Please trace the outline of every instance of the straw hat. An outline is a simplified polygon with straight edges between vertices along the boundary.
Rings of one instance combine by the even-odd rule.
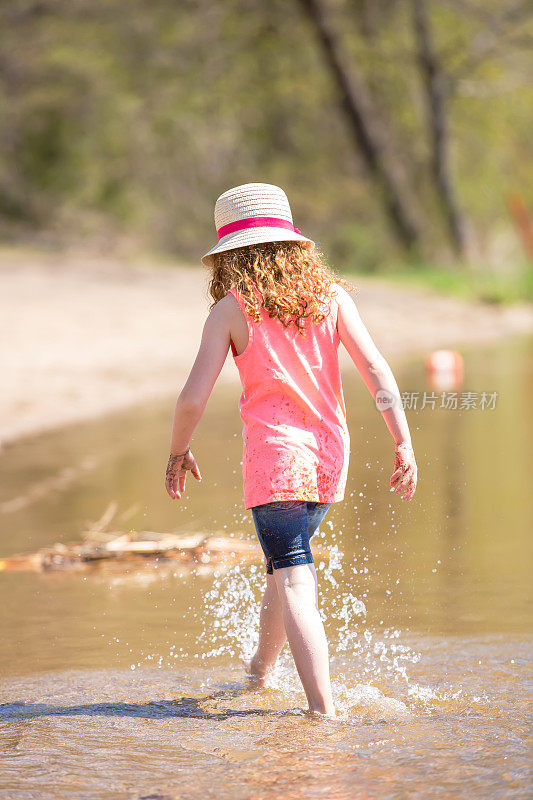
[[[289,202],[285,192],[277,186],[263,183],[249,183],[229,189],[216,200],[214,216],[219,242],[201,258],[205,266],[212,266],[213,254],[249,245],[266,242],[285,241],[296,241],[309,242],[314,245],[313,241],[302,235],[298,229],[294,227]]]

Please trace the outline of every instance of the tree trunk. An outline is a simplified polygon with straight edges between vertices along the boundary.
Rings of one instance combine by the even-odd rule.
[[[421,243],[421,234],[418,222],[413,214],[413,199],[401,178],[398,170],[386,155],[387,130],[381,121],[367,85],[355,66],[349,63],[338,38],[329,25],[321,0],[300,0],[302,7],[315,28],[327,62],[343,100],[343,109],[357,147],[369,171],[379,188],[385,211],[397,238],[404,247],[410,249],[417,248]]]
[[[451,243],[456,253],[461,255],[465,252],[466,244],[465,221],[457,202],[452,182],[449,155],[449,135],[446,104],[447,100],[447,92],[445,84],[445,78],[433,46],[425,4],[428,0],[412,0],[413,18],[418,51],[418,61],[426,92],[427,113],[431,144],[431,171],[444,218],[448,229]]]

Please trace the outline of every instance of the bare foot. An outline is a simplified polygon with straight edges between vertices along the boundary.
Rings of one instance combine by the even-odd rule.
[[[308,712],[312,717],[328,719],[337,720],[336,712],[334,710],[328,713],[318,711],[310,709],[309,708]]]
[[[249,658],[242,658],[242,662],[247,676],[252,685],[259,688],[266,685],[268,678],[272,671],[264,668],[264,666],[258,664],[253,656]]]

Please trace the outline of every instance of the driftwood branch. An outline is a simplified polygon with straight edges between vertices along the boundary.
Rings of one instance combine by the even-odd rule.
[[[107,566],[124,573],[128,572],[130,567],[175,565],[182,570],[196,570],[200,568],[202,572],[229,569],[233,565],[258,561],[263,557],[257,544],[235,536],[231,537],[219,532],[209,534],[202,532],[183,534],[148,531],[122,531],[111,527],[119,506],[112,502],[101,517],[82,533],[82,541],[59,543],[32,553],[24,553],[0,559],[0,571],[84,571]],[[327,551],[313,547],[313,553],[318,556],[328,557]]]

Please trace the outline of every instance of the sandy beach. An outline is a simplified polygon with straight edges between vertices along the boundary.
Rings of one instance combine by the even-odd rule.
[[[0,318],[2,389],[0,400],[0,447],[5,447],[18,438],[172,394],[178,394],[193,363],[210,301],[207,291],[208,273],[202,265],[189,267],[124,261],[73,254],[30,253],[15,250],[0,252]],[[370,333],[393,368],[403,358],[441,347],[490,342],[510,334],[533,332],[533,316],[530,306],[495,307],[441,296],[426,290],[400,287],[375,278],[352,276],[348,279],[360,289],[355,301]],[[230,352],[218,381],[239,381]],[[342,345],[339,351],[342,369],[352,364]]]

